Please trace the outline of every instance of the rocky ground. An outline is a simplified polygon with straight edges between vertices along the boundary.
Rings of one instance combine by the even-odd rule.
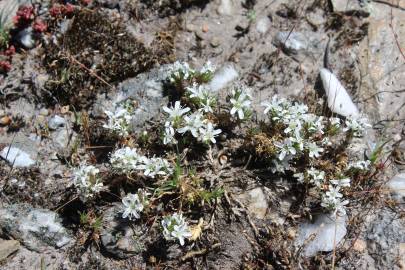
[[[129,1],[105,0],[83,1],[47,1],[2,0],[0,4],[1,24],[12,23],[19,5],[32,5],[34,11],[30,18],[11,28],[9,45],[3,46],[0,87],[0,269],[7,269],[331,269],[405,269],[405,225],[404,214],[405,186],[405,0],[304,0],[300,1],[266,0],[195,0]],[[312,104],[324,99],[324,92],[318,71],[325,66],[338,77],[361,112],[372,125],[366,136],[348,150],[355,156],[366,156],[373,144],[384,143],[383,155],[372,189],[356,190],[346,216],[331,220],[323,211],[309,211],[309,205],[297,206],[304,192],[287,179],[274,177],[258,159],[240,155],[237,149],[243,142],[237,133],[221,139],[220,146],[213,149],[214,160],[196,145],[192,160],[205,179],[221,188],[223,195],[208,203],[187,209],[195,227],[202,218],[200,239],[183,246],[165,241],[159,234],[160,216],[169,209],[159,203],[143,222],[132,223],[116,217],[126,183],[104,192],[101,199],[86,203],[77,198],[72,181],[72,168],[85,159],[97,165],[108,180],[114,183],[123,181],[108,172],[108,157],[118,142],[117,138],[107,135],[102,126],[106,119],[105,112],[125,100],[137,101],[136,120],[132,122],[133,138],[140,139],[144,131],[154,130],[162,117],[162,108],[173,98],[165,94],[168,66],[176,60],[187,61],[191,66],[200,67],[209,60],[219,68],[210,85],[220,93],[235,83],[244,83],[252,89],[252,109],[259,111],[261,103],[276,95]],[[148,151],[159,156],[165,148],[152,146]],[[4,51],[11,45],[17,50],[9,55]],[[83,222],[81,213],[87,212],[87,222]],[[168,197],[168,205],[177,199]],[[47,26],[42,30],[40,21]]]

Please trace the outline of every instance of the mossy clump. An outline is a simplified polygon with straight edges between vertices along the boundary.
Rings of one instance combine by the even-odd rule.
[[[151,50],[145,48],[144,44],[132,37],[125,29],[124,25],[118,20],[114,21],[100,11],[92,11],[83,9],[75,11],[71,25],[65,34],[58,39],[56,47],[53,42],[46,46],[47,52],[44,57],[44,64],[51,77],[45,86],[50,95],[49,99],[51,103],[57,102],[63,105],[72,105],[79,109],[90,105],[97,93],[111,89],[114,84],[148,70],[157,62],[163,62],[164,58],[157,59]]]

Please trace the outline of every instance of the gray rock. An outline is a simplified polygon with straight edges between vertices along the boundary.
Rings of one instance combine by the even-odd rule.
[[[27,49],[30,49],[34,47],[35,45],[35,41],[33,36],[33,32],[31,27],[30,27],[20,31],[17,35],[17,40],[21,45]]]
[[[321,214],[316,218],[314,223],[309,223],[307,222],[300,225],[299,230],[298,236],[296,240],[296,245],[304,248],[303,251],[304,255],[308,257],[313,256],[320,251],[332,251],[340,242],[346,234],[346,216],[340,217],[335,218],[325,214]],[[309,239],[313,237],[313,240]]]
[[[0,262],[4,260],[10,255],[15,252],[19,250],[20,246],[19,242],[15,240],[4,240],[0,239]]]
[[[101,233],[101,243],[104,249],[113,256],[122,259],[129,258],[139,253],[143,250],[143,246],[142,240],[145,235],[145,232],[140,225],[133,221],[131,222],[127,219],[123,219],[121,215],[122,214],[121,205],[116,204],[106,211],[103,216]]]
[[[398,217],[398,213],[386,208],[381,211],[378,214],[368,227],[366,235],[368,239],[368,251],[374,259],[377,267],[377,269],[402,269],[399,267],[397,268],[391,267],[397,264],[401,259],[403,263],[403,247],[401,248],[405,242],[405,220]]]
[[[62,225],[58,215],[54,212],[44,209],[37,209],[27,204],[13,204],[0,209],[0,228],[7,234],[18,240],[29,249],[34,251],[41,252],[45,251],[50,246],[57,248],[60,248],[68,244],[72,241],[72,238],[67,231]]]
[[[306,53],[309,49],[310,45],[308,40],[304,34],[297,32],[278,32],[274,38],[273,41],[274,45],[283,49],[285,53],[289,55],[294,54],[292,55],[297,55],[300,53]]]
[[[55,115],[48,121],[48,125],[49,129],[54,130],[59,129],[57,128],[62,127],[66,124],[66,120],[64,118],[57,115]]]
[[[31,158],[29,154],[20,149],[16,147],[11,146],[13,147],[8,146],[3,149],[0,154],[1,158],[2,158],[8,161],[12,166],[17,167],[29,167],[35,164],[35,161]]]
[[[387,183],[387,185],[393,194],[395,199],[396,198],[399,202],[400,201],[405,198],[405,173],[400,173],[396,175]]]

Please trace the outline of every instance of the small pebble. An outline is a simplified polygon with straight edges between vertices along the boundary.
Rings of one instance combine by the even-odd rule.
[[[210,43],[213,48],[214,46],[214,48],[219,46],[220,45],[220,41],[219,38],[215,37],[213,37]]]
[[[353,249],[356,251],[360,252],[364,252],[367,247],[367,245],[365,241],[360,239],[358,239],[354,242],[353,247]]]
[[[58,129],[59,127],[63,127],[65,125],[66,121],[64,118],[57,115],[55,115],[49,120],[48,125],[49,129],[54,130]]]
[[[40,115],[47,116],[49,113],[48,109],[44,108],[41,108],[39,112]]]
[[[207,24],[203,24],[202,27],[202,31],[205,33],[209,31],[209,28]]]
[[[11,118],[8,116],[4,116],[0,118],[0,125],[5,126],[9,125],[11,122]]]

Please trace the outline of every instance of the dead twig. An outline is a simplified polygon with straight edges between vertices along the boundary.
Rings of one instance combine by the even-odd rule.
[[[390,21],[389,25],[392,32],[394,36],[394,38],[396,45],[398,48],[398,49],[404,60],[405,62],[405,55],[402,49],[398,40],[398,36],[393,27],[393,10],[391,7],[390,17]]]
[[[379,0],[373,0],[373,2],[374,2],[390,6],[391,7],[396,8],[400,10],[405,11],[405,7],[403,7],[398,4],[391,3],[387,1]]]
[[[185,254],[181,259],[181,261],[185,261],[194,257],[199,256],[205,255],[207,253],[212,250],[217,248],[221,246],[221,244],[220,243],[216,243],[210,247],[195,251],[191,251]]]
[[[72,56],[70,55],[68,55],[67,58],[72,62],[73,62],[78,65],[82,68],[86,70],[89,74],[102,82],[111,88],[113,88],[114,87],[98,75],[95,72],[88,68],[87,67]]]

